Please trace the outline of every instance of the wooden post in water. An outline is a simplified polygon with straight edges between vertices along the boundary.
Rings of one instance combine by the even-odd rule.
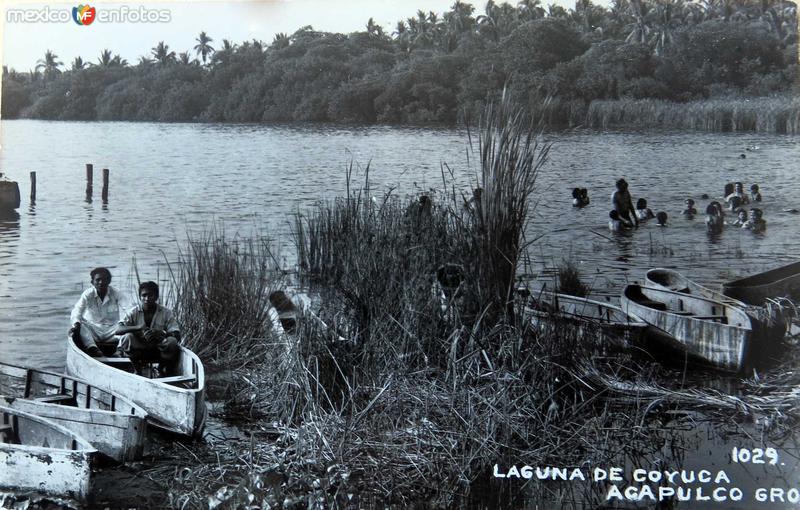
[[[93,164],[87,162],[86,167],[86,201],[91,203],[93,191]]]
[[[30,201],[31,203],[35,203],[36,199],[36,172],[31,170],[30,175]]]
[[[109,169],[105,167],[102,171],[102,200],[104,203],[108,201],[109,175]]]

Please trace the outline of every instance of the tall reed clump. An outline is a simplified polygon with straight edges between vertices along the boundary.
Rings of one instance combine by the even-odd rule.
[[[721,132],[756,132],[797,134],[800,130],[800,99],[793,97],[776,96],[744,99],[735,98],[713,99],[683,103],[649,99],[634,100],[630,99],[610,100],[599,100],[591,102],[586,117],[586,123],[588,127],[604,129],[614,127],[681,129]]]
[[[175,311],[177,320],[187,335],[183,342],[204,361],[223,366],[237,365],[253,358],[254,353],[263,352],[265,339],[270,331],[271,323],[268,316],[270,291],[277,287],[276,264],[271,243],[266,238],[252,239],[228,238],[221,228],[213,227],[188,240],[185,251],[180,252],[177,267],[170,265],[171,285],[170,304]]]
[[[531,121],[504,96],[498,104],[489,103],[481,118],[479,135],[480,181],[482,191],[476,201],[473,212],[475,219],[465,237],[475,245],[474,257],[470,260],[482,298],[480,301],[483,309],[489,309],[493,306],[509,313],[513,312],[513,292],[518,263],[521,253],[524,248],[523,238],[530,211],[531,199],[539,172],[547,160],[551,145],[540,143],[537,131]]]

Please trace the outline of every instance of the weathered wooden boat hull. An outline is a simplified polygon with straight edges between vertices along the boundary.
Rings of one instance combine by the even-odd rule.
[[[779,343],[786,334],[788,321],[783,315],[783,311],[774,309],[769,310],[761,306],[752,305],[703,286],[687,278],[675,270],[660,268],[648,270],[645,276],[646,286],[654,288],[660,288],[693,295],[741,308],[750,316],[753,330],[753,339],[764,340],[773,346]]]
[[[0,180],[0,209],[4,210],[15,209],[19,208],[20,204],[20,193],[18,183],[14,181],[10,181]]]
[[[37,415],[48,419],[89,440],[98,451],[120,462],[135,460],[142,456],[145,441],[147,412],[123,396],[99,388],[79,379],[62,374],[14,366],[0,363],[0,405]]]
[[[201,436],[206,417],[204,368],[198,357],[188,349],[182,346],[178,372],[184,377],[192,378],[191,388],[179,387],[167,382],[170,378],[162,379],[152,379],[132,373],[132,366],[127,358],[93,358],[81,350],[72,340],[68,338],[67,361],[67,372],[77,377],[91,380],[94,385],[109,391],[118,393],[133,401],[147,412],[149,424],[180,434],[190,436]]]
[[[527,308],[524,312],[531,317],[539,319],[555,318],[572,322],[585,323],[597,326],[600,330],[612,337],[621,338],[626,345],[637,344],[642,340],[649,326],[637,317],[627,314],[619,307],[612,304],[581,297],[547,292],[539,292],[536,296],[537,309]]]
[[[747,309],[749,305],[745,303],[722,293],[701,285],[687,278],[679,272],[671,269],[661,268],[656,268],[647,271],[645,275],[645,281],[647,287],[664,289],[692,295]]]
[[[723,294],[752,305],[762,305],[769,298],[787,297],[793,299],[800,299],[800,261],[777,268],[723,284]]]
[[[0,406],[0,427],[5,428],[0,448],[0,489],[20,491],[32,491],[48,495],[72,498],[81,502],[87,501],[90,491],[91,467],[97,452],[87,440],[60,426],[44,418],[17,410]]]
[[[752,326],[749,318],[743,310],[714,301],[677,292],[634,285],[629,285],[624,290],[621,298],[622,310],[639,317],[654,328],[655,338],[670,343],[671,347],[682,350],[692,357],[725,371],[738,372],[743,368],[752,333]]]

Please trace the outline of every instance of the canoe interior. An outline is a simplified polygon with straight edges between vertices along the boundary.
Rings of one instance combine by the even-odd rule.
[[[4,364],[0,363],[0,395],[9,397],[30,399],[65,406],[87,409],[118,412],[144,418],[146,414],[142,409],[128,401],[87,383],[64,375]]]
[[[54,427],[40,420],[34,420],[22,413],[13,413],[3,407],[0,413],[2,417],[0,428],[0,443],[60,449],[65,450],[81,450],[91,448],[87,443],[82,443],[73,435],[68,433],[62,429]]]
[[[691,294],[698,297],[718,301],[733,306],[737,306],[743,308],[747,308],[750,306],[722,293],[703,286],[687,278],[678,272],[670,269],[657,268],[647,271],[645,278],[649,287],[662,287],[665,289],[686,294]]]
[[[678,292],[635,285],[629,285],[624,291],[627,298],[648,308],[684,316],[688,318],[705,320],[746,329],[752,329],[750,318],[745,311],[737,307],[716,301]]]
[[[544,292],[537,295],[536,302],[537,308],[543,311],[557,313],[567,318],[610,324],[627,324],[641,322],[637,319],[629,317],[621,308],[610,303],[605,303],[576,296]]]
[[[669,290],[685,293],[689,293],[692,291],[684,278],[672,271],[666,270],[655,269],[647,272],[646,275],[646,279]]]
[[[178,368],[179,375],[172,377],[162,377],[158,370],[158,362],[144,364],[144,370],[138,375],[156,382],[160,382],[177,388],[190,389],[197,389],[202,381],[201,370],[198,366],[197,360],[187,356],[182,353],[179,361]],[[99,362],[111,368],[119,370],[131,374],[135,373],[134,366],[129,358],[104,357],[94,358]],[[77,346],[76,349],[81,350]]]

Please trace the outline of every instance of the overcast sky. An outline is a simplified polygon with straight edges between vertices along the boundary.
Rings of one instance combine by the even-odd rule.
[[[347,33],[362,30],[371,16],[390,33],[398,20],[413,16],[418,9],[443,13],[455,0],[282,0],[207,2],[195,1],[157,2],[90,2],[98,11],[96,22],[82,27],[70,19],[65,22],[35,22],[31,23],[9,22],[8,9],[34,9],[41,14],[47,7],[51,10],[71,10],[80,0],[70,3],[53,3],[1,0],[3,7],[3,64],[20,71],[32,69],[48,49],[56,53],[66,66],[78,55],[87,61],[96,61],[102,49],[108,48],[134,64],[141,55],[150,55],[150,49],[162,40],[178,53],[193,50],[198,33],[206,30],[216,48],[225,37],[236,43],[256,38],[270,43],[277,32],[291,33],[305,25],[312,25],[316,30]],[[146,10],[168,9],[170,21],[166,23],[101,23],[100,11],[118,9],[123,5],[138,10],[142,5]],[[554,0],[543,4],[555,3],[568,7],[575,5],[573,0]],[[482,12],[485,0],[470,2],[476,6],[476,14]]]

